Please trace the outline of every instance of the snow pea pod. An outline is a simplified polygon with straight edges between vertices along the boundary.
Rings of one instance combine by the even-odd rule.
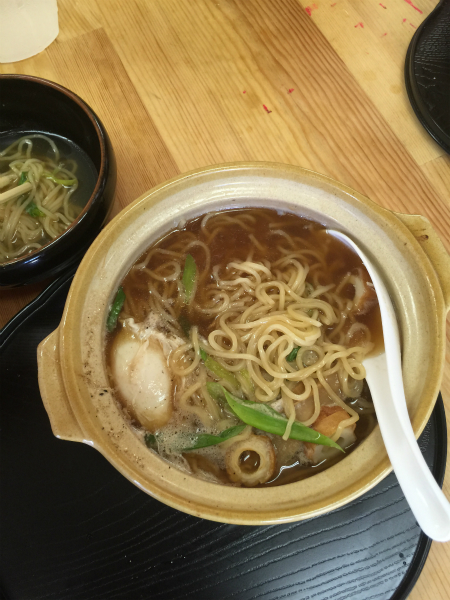
[[[231,409],[238,418],[246,424],[266,432],[281,436],[285,433],[288,420],[268,405],[247,400],[241,400],[235,397],[222,387],[223,393]],[[336,448],[343,451],[339,445],[328,437],[294,420],[290,433],[289,438]]]

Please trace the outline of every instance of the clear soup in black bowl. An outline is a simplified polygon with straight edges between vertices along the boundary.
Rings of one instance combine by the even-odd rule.
[[[44,135],[55,143],[59,151],[58,160],[63,164],[77,164],[77,176],[79,184],[71,199],[76,209],[74,220],[55,238],[43,238],[41,247],[28,249],[25,254],[10,258],[2,258],[0,264],[0,287],[13,287],[53,277],[77,265],[92,242],[106,222],[113,202],[116,180],[116,167],[113,149],[108,135],[102,123],[89,106],[73,92],[55,83],[43,79],[22,75],[0,75],[0,153],[17,140],[25,136]],[[32,137],[33,147],[39,158],[51,155],[53,150],[45,139]],[[0,177],[8,168],[8,159],[0,162]],[[4,218],[0,213],[0,221]]]

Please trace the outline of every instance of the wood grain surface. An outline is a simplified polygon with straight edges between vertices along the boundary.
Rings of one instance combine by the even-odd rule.
[[[79,94],[101,118],[109,133],[117,156],[118,180],[114,214],[149,188],[181,172],[224,161],[267,160],[294,164],[321,172],[352,187],[388,209],[427,216],[450,252],[450,159],[422,128],[411,108],[405,90],[403,72],[406,50],[415,30],[438,2],[431,0],[347,0],[306,2],[293,0],[58,0],[60,29],[58,39],[43,53],[19,63],[0,65],[0,73],[25,73],[54,80]],[[411,600],[444,600],[450,596],[450,544],[434,544],[422,574],[410,596]],[[0,292],[0,327],[43,288],[45,284]],[[450,412],[450,341],[442,390],[448,416]],[[450,474],[443,487],[450,499]]]

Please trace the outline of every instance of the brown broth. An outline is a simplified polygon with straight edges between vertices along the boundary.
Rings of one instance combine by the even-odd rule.
[[[220,231],[209,246],[211,254],[211,265],[225,265],[234,260],[245,260],[253,248],[253,257],[255,261],[266,259],[271,262],[280,257],[278,246],[283,242],[283,238],[271,234],[271,224],[291,235],[302,237],[303,249],[317,249],[324,252],[327,268],[321,281],[322,285],[333,284],[338,285],[347,273],[361,273],[364,282],[371,282],[370,277],[359,256],[342,242],[326,232],[324,225],[290,213],[278,214],[275,210],[250,208],[226,211],[229,215],[250,214],[256,216],[256,224],[253,233],[258,243],[264,247],[264,253],[255,247],[246,231],[238,226],[229,226]],[[173,230],[152,246],[166,249],[170,247],[182,237],[190,237],[207,243],[207,239],[201,229],[202,216],[187,222],[185,227]],[[366,314],[358,315],[357,320],[369,328],[375,346],[373,353],[380,351],[383,345],[381,318],[377,303]],[[126,294],[142,300],[143,306],[149,295],[144,274],[140,277],[138,285],[130,272],[125,278],[122,285]],[[215,320],[198,314],[195,323],[199,328],[200,334],[206,336],[212,327]],[[189,250],[196,263],[199,273],[205,270],[205,252],[196,246]],[[147,265],[153,271],[167,260],[167,256],[155,254]],[[146,315],[144,309],[133,315],[137,321],[142,321]],[[342,293],[350,298],[355,289],[350,284]],[[202,284],[212,283],[214,279],[211,272]],[[143,261],[147,254],[147,250],[137,262]],[[307,281],[311,282],[311,277],[307,277]],[[276,242],[268,243],[269,239]]]
[[[266,483],[257,487],[270,487],[282,485],[306,479],[314,475],[323,471],[336,464],[353,452],[360,444],[372,431],[377,423],[375,413],[369,414],[361,415],[356,424],[355,431],[356,441],[345,450],[345,454],[340,454],[324,460],[316,465],[310,465],[306,466],[302,465],[297,461],[290,465],[283,466],[277,471],[272,479]]]
[[[247,231],[240,226],[230,225],[223,227],[208,246],[211,253],[211,268],[202,281],[202,286],[213,283],[212,266],[217,265],[226,266],[230,261],[244,261],[253,249],[252,261],[268,260],[272,262],[280,258],[279,245],[286,247],[287,241],[281,236],[272,235],[273,229],[281,229],[290,235],[301,238],[301,249],[319,250],[324,256],[326,265],[319,283],[339,285],[348,273],[359,274],[365,282],[370,282],[370,278],[358,255],[343,243],[327,233],[323,225],[289,213],[280,214],[273,210],[249,208],[225,211],[229,215],[250,215],[257,218],[252,230],[257,243],[255,247]],[[333,457],[315,466],[303,466],[297,463],[282,466],[269,482],[260,487],[285,484],[309,477],[333,465],[353,451],[372,431],[376,423],[374,414],[363,414],[355,426],[356,442],[348,448],[345,455]],[[167,249],[177,245],[183,254],[190,241],[197,240],[207,243],[207,238],[201,227],[203,216],[188,221],[183,227],[169,232],[140,257],[137,263],[144,261],[151,250],[156,247]],[[126,296],[134,299],[134,310],[126,304],[127,312],[139,323],[147,317],[149,293],[147,285],[148,277],[144,271],[139,271],[138,277],[131,269],[122,283]],[[375,346],[373,353],[382,349],[383,342],[380,312],[377,302],[365,314],[357,315],[356,320],[368,326]],[[184,307],[180,306],[177,318],[189,318],[190,324],[198,326],[200,334],[205,337],[214,328],[215,318],[196,313],[194,322]],[[206,269],[205,251],[195,246],[189,249],[197,266],[197,273],[201,275]],[[208,464],[208,459],[196,453],[186,456],[194,472]],[[155,253],[146,266],[153,271],[158,270],[168,259],[167,255]],[[213,471],[223,482],[228,480],[227,473],[215,465]],[[349,285],[343,288],[342,295],[352,299],[354,292],[353,286]],[[114,333],[107,337],[107,356],[114,337]],[[363,396],[367,399],[371,398],[366,384]],[[313,273],[309,272],[307,282],[312,283]],[[253,467],[251,457],[246,457],[249,467]],[[317,259],[310,259],[311,266]],[[178,293],[175,287],[173,297]],[[264,249],[258,249],[258,244]]]

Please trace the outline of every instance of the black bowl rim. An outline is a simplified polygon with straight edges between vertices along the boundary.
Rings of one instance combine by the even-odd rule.
[[[404,75],[406,91],[412,108],[419,121],[435,142],[441,146],[446,152],[450,154],[450,133],[444,130],[440,125],[432,116],[420,92],[414,70],[414,64],[417,47],[421,39],[422,33],[430,26],[431,22],[436,16],[439,20],[438,14],[444,7],[445,0],[441,0],[421,24],[413,36],[408,47],[405,60]]]
[[[75,228],[92,206],[97,198],[103,194],[106,185],[107,171],[106,130],[98,117],[88,104],[79,96],[67,88],[55,82],[42,78],[34,76],[22,74],[0,74],[0,84],[2,80],[18,80],[27,81],[49,87],[65,95],[81,109],[91,121],[97,134],[98,139],[100,146],[100,167],[95,187],[92,193],[83,209],[77,217],[69,226],[66,230],[57,237],[34,251],[20,256],[11,260],[0,263],[0,269],[5,269],[12,265],[16,266],[22,262],[26,262],[35,257],[43,251],[59,243],[62,237]]]

